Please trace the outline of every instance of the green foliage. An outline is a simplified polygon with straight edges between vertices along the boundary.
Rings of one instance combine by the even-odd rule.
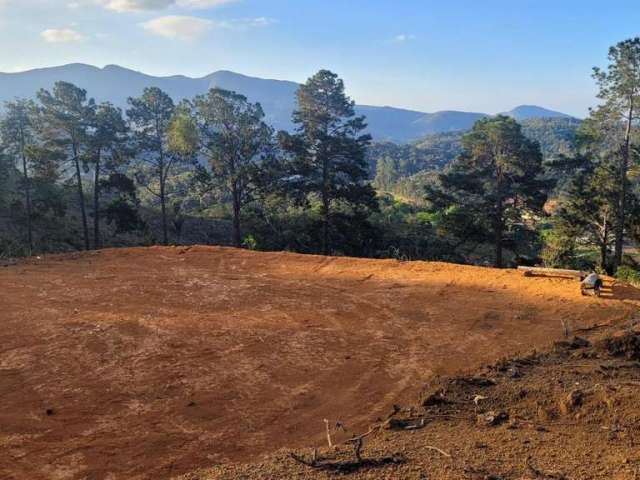
[[[257,250],[258,246],[258,242],[257,241],[253,235],[248,235],[243,238],[242,243],[242,247],[251,250]]]
[[[193,103],[193,122],[198,128],[192,136],[200,139],[196,151],[208,160],[213,175],[231,197],[233,213],[233,240],[236,247],[241,246],[241,212],[243,205],[252,200],[252,191],[254,187],[253,177],[258,165],[270,153],[273,143],[273,131],[264,121],[264,113],[260,104],[251,103],[243,95],[216,88],[211,90],[205,95],[196,97]]]
[[[11,163],[10,157],[0,150],[0,211],[6,210],[11,202],[11,189],[14,183],[11,178],[15,171]]]
[[[541,257],[543,261],[544,266],[551,268],[571,268],[575,266],[576,262],[576,251],[575,238],[552,229],[548,230],[543,230],[542,235],[544,246],[541,253]]]
[[[625,70],[640,51],[640,40],[625,42],[613,48],[608,72],[595,72],[604,102],[585,122],[568,118],[529,119],[521,122],[502,116],[481,119],[471,131],[431,135],[410,145],[371,144],[364,117],[357,117],[340,77],[325,69],[313,76],[298,90],[293,132],[279,132],[277,142],[260,106],[237,94],[217,88],[175,106],[169,95],[157,88],[147,88],[139,98],[130,99],[126,122],[120,110],[107,103],[96,105],[82,89],[62,81],[38,93],[38,102],[16,101],[8,105],[0,126],[0,255],[29,254],[29,243],[38,253],[90,247],[85,206],[93,203],[93,246],[147,244],[157,241],[185,243],[223,243],[258,249],[406,259],[426,259],[485,264],[494,259],[496,265],[544,262],[548,266],[590,268],[596,263],[610,270],[622,210],[627,237],[640,239],[640,174],[636,124],[632,122],[628,137],[622,128],[626,105],[621,93],[635,82],[635,73]],[[554,196],[544,209],[552,215],[548,225],[543,225],[543,206],[550,193]],[[629,143],[627,170],[621,162],[626,139]]]
[[[197,154],[200,139],[198,132],[198,128],[194,120],[189,114],[180,112],[173,117],[168,128],[168,150],[176,154],[185,157],[191,157]]]
[[[105,215],[107,222],[115,224],[116,233],[127,233],[140,230],[144,227],[144,223],[139,216],[136,204],[129,200],[123,197],[116,197],[107,204],[105,208]]]
[[[347,238],[351,235],[354,241],[367,230],[366,217],[368,212],[377,208],[375,193],[367,181],[368,175],[365,154],[371,138],[362,132],[366,127],[363,117],[355,117],[354,102],[345,95],[343,82],[336,74],[322,69],[301,86],[297,94],[297,107],[292,120],[297,126],[296,133],[279,132],[280,145],[287,155],[285,190],[302,205],[311,206],[314,200],[319,201],[322,230],[322,253],[327,254],[334,250],[332,238]],[[340,229],[343,223],[346,229]]]
[[[166,246],[169,242],[168,227],[168,206],[169,198],[172,192],[167,191],[167,180],[176,165],[188,163],[190,159],[181,155],[188,149],[186,139],[180,145],[175,138],[170,136],[170,131],[175,137],[181,128],[183,131],[186,127],[183,120],[175,120],[176,107],[168,94],[156,87],[145,88],[141,97],[127,99],[130,107],[127,111],[127,116],[132,125],[132,138],[135,151],[139,160],[135,176],[138,182],[144,186],[148,192],[157,198],[160,204],[162,231],[162,241]],[[174,150],[171,149],[170,140],[172,139]],[[180,109],[177,115],[184,115]],[[170,130],[173,124],[175,130]]]
[[[541,180],[542,168],[542,157],[538,144],[527,139],[522,133],[520,125],[510,117],[499,116],[480,120],[463,139],[463,152],[438,179],[439,185],[427,187],[427,198],[433,212],[445,212],[440,223],[445,233],[459,239],[460,243],[493,241],[495,248],[495,265],[501,267],[503,262],[503,245],[515,242],[513,233],[525,225],[525,217],[540,213],[546,199],[546,184]]]
[[[573,118],[557,117],[549,118],[534,118],[521,121],[523,135],[530,139],[537,142],[540,146],[544,159],[551,159],[560,155],[572,155],[575,151],[577,136],[577,132],[582,122],[581,120]]]
[[[429,135],[416,144],[398,145],[389,142],[383,143],[377,143],[370,146],[367,155],[369,164],[373,171],[374,181],[374,186],[378,189],[386,191],[392,191],[399,180],[405,177],[411,176],[426,170],[434,170],[439,169],[447,165],[457,157],[462,152],[462,133],[458,132]]]
[[[441,170],[453,162],[462,151],[462,140],[465,132],[459,131],[429,135],[422,140],[413,144],[397,145],[389,142],[383,143],[374,143],[368,150],[367,156],[373,184],[377,190],[394,193],[419,202],[423,196],[424,188],[429,181],[429,173]],[[521,121],[523,136],[539,143],[545,162],[553,162],[560,156],[567,156],[575,154],[578,132],[582,121],[572,118],[534,118]],[[562,171],[562,178],[570,177],[571,173]],[[557,170],[552,173],[554,179],[558,181]]]
[[[575,238],[580,238],[582,243],[596,246],[600,252],[599,266],[604,270],[610,269],[609,256],[612,242],[617,211],[617,172],[615,166],[608,158],[600,159],[584,156],[581,162],[582,168],[576,171],[568,186],[562,195],[560,205],[554,216],[560,229]]]
[[[94,125],[96,110],[94,99],[87,99],[87,91],[67,82],[55,82],[52,92],[42,89],[36,94],[39,101],[38,116],[36,123],[39,134],[46,148],[57,151],[60,158],[66,163],[71,164],[74,170],[78,204],[81,217],[84,245],[87,251],[90,247],[90,242],[82,171],[87,165],[81,161],[89,157],[88,151],[90,147],[90,130]]]
[[[594,68],[593,76],[597,83],[599,88],[598,96],[604,103],[591,113],[601,125],[605,125],[610,128],[601,129],[601,137],[608,138],[606,148],[616,151],[619,188],[618,192],[617,218],[614,226],[615,240],[612,271],[622,264],[628,210],[629,170],[632,159],[632,138],[636,125],[638,105],[640,101],[640,36],[617,43],[609,49],[609,64],[605,70]]]
[[[625,265],[621,265],[616,272],[616,278],[621,281],[627,283],[640,287],[640,272],[638,269]]]

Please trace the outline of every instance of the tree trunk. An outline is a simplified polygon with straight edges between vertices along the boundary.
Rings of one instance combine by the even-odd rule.
[[[156,116],[155,122],[156,138],[158,143],[159,161],[158,165],[160,186],[160,198],[162,223],[163,241],[163,245],[168,246],[168,230],[166,208],[166,178],[168,174],[168,168],[165,170],[165,164],[163,144],[163,139],[164,133],[161,127],[161,123],[157,115]]]
[[[167,225],[166,204],[165,181],[163,172],[160,176],[160,195],[161,211],[162,221],[163,241],[163,245],[168,245],[168,229]],[[163,169],[160,170],[163,171]]]
[[[323,182],[321,195],[322,199],[323,230],[322,251],[322,255],[329,255],[331,250],[329,238],[330,212],[330,202],[328,190],[328,162],[325,158],[323,161]]]
[[[241,209],[240,200],[240,193],[235,181],[232,186],[233,208],[233,243],[235,247],[239,248],[241,245],[241,238],[240,215],[240,207]]]
[[[27,214],[27,223],[28,245],[28,256],[31,256],[33,251],[33,242],[32,219],[32,213],[31,190],[30,179],[28,173],[27,165],[26,156],[24,152],[24,147],[22,147],[22,162],[24,183],[25,193],[25,198]]]
[[[94,220],[94,245],[95,249],[101,249],[100,226],[100,207],[99,203],[100,191],[100,184],[99,186],[100,178],[100,158],[101,154],[99,149],[97,155],[95,167],[94,186],[94,196],[93,200]]]
[[[502,268],[503,264],[503,247],[502,243],[503,231],[503,209],[502,200],[503,199],[499,198],[496,205],[495,232],[495,268]]]
[[[329,236],[329,227],[330,223],[329,214],[329,204],[328,200],[327,195],[323,193],[323,221],[322,254],[325,255],[330,255],[331,251]]]
[[[502,243],[503,239],[504,219],[503,217],[504,211],[502,187],[502,173],[498,171],[497,180],[497,195],[495,217],[494,221],[495,249],[495,268],[502,268],[503,264],[503,247]]]
[[[77,148],[74,144],[73,148],[74,162],[76,171],[77,183],[77,189],[80,207],[83,230],[85,250],[90,250],[90,245],[88,224],[87,219],[86,212],[84,195],[83,190],[81,173],[80,164],[77,152]]]
[[[619,174],[621,187],[619,192],[617,222],[615,226],[615,242],[614,261],[612,267],[615,272],[622,262],[624,243],[624,226],[626,214],[626,200],[628,184],[627,175],[630,152],[630,139],[634,108],[633,99],[631,97],[628,112],[624,142],[622,150],[622,156]]]
[[[606,218],[604,218],[603,233],[600,252],[600,266],[604,271],[608,271],[607,268],[608,239],[609,232],[608,229],[608,223]]]

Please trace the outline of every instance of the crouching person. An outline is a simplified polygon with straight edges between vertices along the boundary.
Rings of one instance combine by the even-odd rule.
[[[603,285],[603,281],[597,273],[591,272],[581,283],[581,291],[582,295],[586,295],[588,291],[593,291],[595,296],[600,296],[601,290]]]

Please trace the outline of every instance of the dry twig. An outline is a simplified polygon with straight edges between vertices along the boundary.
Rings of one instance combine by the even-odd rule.
[[[330,432],[329,423],[328,419],[324,419],[325,424],[326,428],[326,435],[328,443],[329,448],[333,448],[333,444]]]
[[[448,453],[434,446],[426,445],[425,448],[436,451],[446,457],[451,458],[451,455]]]

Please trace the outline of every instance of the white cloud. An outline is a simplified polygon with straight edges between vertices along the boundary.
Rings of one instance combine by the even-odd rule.
[[[47,29],[41,32],[40,35],[42,39],[49,43],[72,43],[82,41],[85,37],[78,32],[72,29],[68,28],[62,29]]]
[[[244,30],[252,28],[266,27],[275,23],[276,23],[276,20],[271,18],[265,17],[258,17],[254,18],[249,18],[235,19],[219,21],[215,22],[215,27],[233,30]]]
[[[172,6],[189,9],[206,9],[218,7],[225,4],[234,3],[240,0],[98,0],[105,8],[119,12],[134,12],[162,10]]]
[[[214,8],[223,5],[236,2],[239,0],[177,0],[176,4],[180,7],[195,9],[203,9]]]
[[[395,36],[393,40],[396,43],[404,43],[416,39],[415,35],[402,33]]]
[[[149,32],[153,34],[172,39],[191,40],[200,36],[207,32],[212,26],[214,22],[200,18],[188,16],[162,16],[143,23],[142,27]]]
[[[15,65],[3,69],[4,74],[5,73],[16,73],[23,72],[29,70],[30,67],[28,67],[24,65]]]
[[[152,10],[159,10],[167,8],[174,3],[174,0],[104,0],[104,6],[108,9],[120,12],[132,12]]]

